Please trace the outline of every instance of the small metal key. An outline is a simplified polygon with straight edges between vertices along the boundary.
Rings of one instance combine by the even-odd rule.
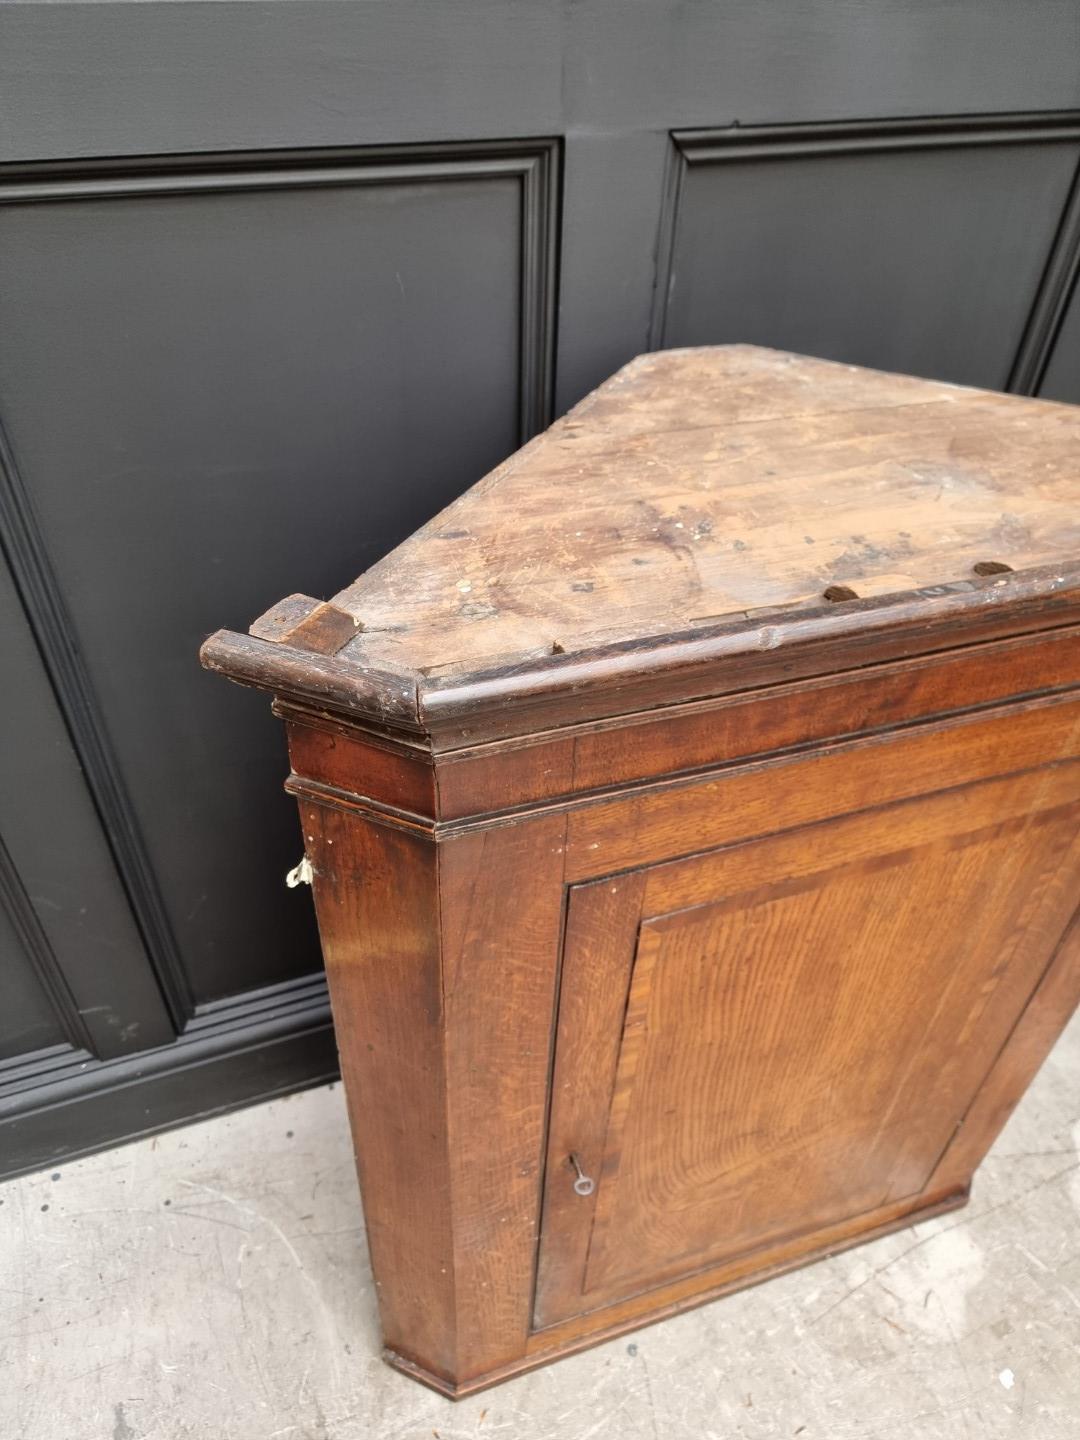
[[[572,1153],[569,1157],[569,1162],[576,1172],[576,1178],[573,1185],[574,1192],[584,1197],[593,1193],[595,1186],[593,1179],[584,1173],[577,1155]]]

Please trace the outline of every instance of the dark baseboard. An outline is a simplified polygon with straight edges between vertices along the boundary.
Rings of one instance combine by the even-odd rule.
[[[182,1035],[170,1045],[108,1061],[99,1061],[73,1050],[68,1061],[51,1054],[35,1068],[14,1073],[0,1088],[0,1177],[8,1178],[280,1095],[336,1079],[340,1071],[324,978],[320,974],[202,1007]]]

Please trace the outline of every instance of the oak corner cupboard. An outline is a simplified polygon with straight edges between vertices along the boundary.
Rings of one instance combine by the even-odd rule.
[[[270,692],[285,723],[350,1108],[387,1358],[452,1397],[965,1201],[973,1172],[1080,998],[1080,410],[739,345],[642,355],[330,601],[290,596],[241,635],[219,631],[202,652],[208,667]]]

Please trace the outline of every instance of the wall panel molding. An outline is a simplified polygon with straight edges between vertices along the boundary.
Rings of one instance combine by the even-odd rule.
[[[193,1003],[168,917],[92,684],[68,609],[28,492],[0,419],[0,542],[93,799],[143,941],[165,995],[173,1023],[179,1030],[193,1014]]]
[[[658,231],[657,262],[650,333],[650,346],[661,349],[665,344],[680,230],[681,208],[688,176],[695,168],[751,161],[812,160],[816,157],[1040,144],[1052,145],[1080,141],[1080,111],[1002,114],[742,127],[736,124],[720,128],[672,131]],[[1008,388],[1030,394],[1045,366],[1077,268],[1080,246],[1080,202],[1074,185],[1012,368]]]
[[[1015,361],[1008,388],[1017,394],[1034,395],[1039,392],[1059,338],[1066,314],[1075,291],[1080,265],[1080,169],[1078,169],[1051,254]]]
[[[72,1051],[79,1051],[86,1055],[92,1052],[93,1046],[89,1032],[23,885],[6,846],[0,837],[0,902],[43,990]],[[4,1083],[0,1079],[0,1093]]]
[[[299,851],[281,733],[262,702],[197,671],[196,647],[219,624],[243,625],[290,589],[331,594],[649,343],[794,336],[803,348],[882,343],[880,359],[994,376],[1073,389],[1080,320],[1073,227],[1059,227],[1080,126],[1074,14],[1065,1],[840,6],[468,0],[453,7],[252,1],[212,8],[158,1],[47,4],[0,5],[0,428],[0,551],[9,555],[19,594],[0,584],[20,645],[8,728],[5,836],[18,878],[97,1053],[69,1049],[57,1024],[26,1039],[40,1048],[0,1067],[0,1133],[21,1168],[329,1076],[336,1065],[310,902],[280,884]],[[904,196],[913,187],[919,217],[908,227]]]
[[[555,328],[561,182],[561,141],[542,138],[450,144],[360,147],[347,149],[234,152],[212,155],[146,157],[0,166],[0,205],[146,197],[286,189],[378,186],[512,177],[521,181],[521,236],[520,431],[522,443],[551,423],[554,386]]]
[[[235,1107],[337,1079],[339,1071],[325,978],[319,974],[205,1006],[174,1044],[90,1065],[86,1053],[57,1047],[0,1069],[0,1151],[5,1175],[18,1174],[173,1126],[192,1122]]]
[[[520,194],[517,432],[522,443],[546,426],[552,417],[562,142],[550,138],[467,143],[274,151],[17,164],[0,166],[0,207],[110,201],[138,204],[151,197],[233,195],[248,192],[313,190],[517,181]],[[204,1036],[220,1006],[197,1005],[165,902],[103,713],[44,527],[35,508],[29,476],[24,478],[0,420],[0,541],[76,751],[147,954],[164,993],[175,1028]],[[307,1027],[311,1001],[289,990],[273,1001],[279,1017],[293,1011],[297,1025]]]

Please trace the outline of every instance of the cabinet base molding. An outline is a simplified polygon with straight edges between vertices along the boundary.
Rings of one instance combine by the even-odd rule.
[[[457,1384],[387,1347],[381,1352],[387,1364],[452,1400],[463,1399],[561,1358],[572,1355],[740,1291],[967,1205],[970,1198],[970,1184],[941,1195],[877,1209],[853,1221],[827,1228],[771,1248],[775,1259],[763,1258],[761,1252],[713,1267],[675,1284],[581,1316],[581,1320],[534,1332],[527,1351],[519,1359]]]

